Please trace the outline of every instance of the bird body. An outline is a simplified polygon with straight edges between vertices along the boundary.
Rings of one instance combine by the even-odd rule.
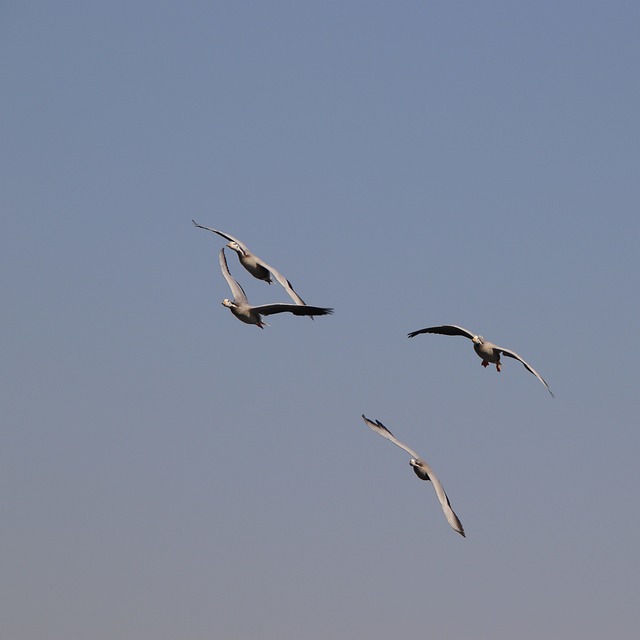
[[[240,262],[247,271],[256,278],[270,284],[272,284],[271,273],[254,254],[250,253],[247,249],[240,246],[236,241],[231,241],[226,246],[235,251],[238,256]]]
[[[412,458],[411,457],[410,464],[413,470],[418,477],[419,478],[424,481],[430,481],[431,479],[427,471],[424,467],[422,461]]]
[[[230,309],[233,315],[244,323],[257,325],[259,328],[263,328],[264,324],[261,320],[260,314],[255,309],[249,305],[238,304],[234,301],[225,298],[222,302],[223,305]]]
[[[498,371],[500,370],[500,351],[498,347],[490,342],[485,340],[480,336],[476,336],[477,339],[473,341],[473,348],[477,355],[482,359],[486,367],[488,363],[496,364]]]

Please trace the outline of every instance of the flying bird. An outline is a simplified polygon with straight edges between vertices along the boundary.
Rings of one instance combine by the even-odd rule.
[[[288,294],[297,305],[306,305],[302,299],[294,290],[290,282],[281,274],[276,270],[250,251],[246,245],[236,238],[221,231],[198,224],[192,219],[193,224],[197,227],[217,234],[230,241],[226,246],[236,252],[241,263],[249,273],[259,280],[263,280],[269,284],[272,282],[271,275],[280,284],[284,287]]]
[[[287,312],[300,316],[326,315],[333,313],[333,309],[317,307],[306,305],[299,305],[283,303],[278,303],[256,306],[251,306],[242,287],[238,283],[230,274],[223,247],[218,255],[222,273],[230,287],[233,297],[233,301],[225,298],[222,302],[239,320],[248,324],[257,325],[260,329],[266,325],[261,320],[261,315],[269,315]]]
[[[431,333],[452,336],[462,336],[471,339],[476,353],[482,360],[482,366],[486,367],[491,363],[495,364],[498,372],[500,372],[501,363],[500,358],[501,354],[520,361],[528,371],[534,375],[547,389],[552,396],[554,395],[546,382],[535,369],[516,353],[512,351],[496,345],[484,339],[482,336],[476,335],[464,328],[454,325],[444,325],[440,326],[430,327],[408,333],[408,337],[411,338],[423,333]]]
[[[442,485],[428,464],[414,451],[396,439],[394,435],[378,420],[374,422],[365,417],[363,413],[362,417],[365,423],[374,431],[408,453],[411,457],[410,464],[417,476],[422,480],[431,481],[445,516],[450,526],[464,537],[466,537],[463,527],[459,519],[452,509],[446,493]]]

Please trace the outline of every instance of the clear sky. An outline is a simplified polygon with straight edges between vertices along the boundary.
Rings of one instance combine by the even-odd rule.
[[[7,1],[0,8],[2,227],[0,254],[2,307],[0,493],[0,636],[13,640],[330,640],[426,637],[456,640],[636,640],[640,624],[638,359],[640,190],[640,5],[636,2],[179,2]],[[239,322],[219,302],[230,294],[216,261],[223,239],[192,227],[191,218],[235,235],[285,274],[308,303],[335,308],[335,315],[314,320],[272,315],[263,331]],[[516,361],[485,370],[464,338],[422,335],[408,341],[406,332],[445,322],[461,325],[521,354],[547,379],[556,399]],[[468,534],[465,540],[448,527],[431,487],[415,478],[404,453],[366,428],[360,414],[382,421],[435,468]],[[231,253],[228,264],[254,304],[289,300],[281,287],[252,280]]]

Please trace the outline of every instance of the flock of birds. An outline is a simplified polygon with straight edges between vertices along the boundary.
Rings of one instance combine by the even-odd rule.
[[[225,298],[221,303],[230,310],[234,316],[243,322],[262,328],[267,324],[262,321],[262,316],[284,313],[312,317],[332,314],[334,309],[307,305],[294,290],[290,282],[279,272],[250,251],[246,245],[236,238],[222,231],[201,225],[192,220],[196,227],[215,233],[229,241],[226,246],[236,253],[241,264],[252,276],[269,284],[275,279],[283,288],[295,303],[274,303],[256,306],[250,305],[243,289],[230,273],[225,256],[224,247],[220,250],[219,259],[222,274],[231,290],[233,300]],[[440,325],[413,331],[408,334],[409,339],[421,334],[436,334],[465,337],[471,340],[476,353],[481,359],[483,368],[495,363],[497,371],[501,370],[501,355],[517,360],[542,383],[553,397],[550,387],[538,372],[521,357],[513,351],[492,343],[462,327],[455,325]],[[427,462],[414,451],[397,439],[387,427],[377,420],[372,421],[363,414],[362,418],[368,427],[411,455],[410,464],[418,478],[425,481],[431,481],[445,516],[450,526],[465,538],[465,532],[461,522],[453,510],[447,495],[441,483]]]
[[[222,273],[230,288],[233,296],[233,301],[225,298],[222,302],[240,321],[263,328],[265,325],[260,316],[287,312],[301,316],[327,315],[332,313],[334,309],[311,306],[307,305],[295,291],[289,281],[276,270],[250,251],[241,241],[228,234],[218,230],[200,225],[192,220],[196,227],[213,232],[229,240],[228,247],[237,253],[240,262],[251,275],[270,284],[273,278],[283,286],[295,304],[277,303],[255,306],[250,305],[244,291],[237,281],[230,275],[223,247],[220,252],[219,259]]]

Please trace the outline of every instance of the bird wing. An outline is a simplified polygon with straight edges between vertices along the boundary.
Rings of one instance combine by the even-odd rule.
[[[306,305],[298,305],[286,303],[272,303],[274,304],[269,304],[252,307],[256,312],[262,315],[269,315],[287,312],[299,316],[327,315],[333,313],[333,309],[317,307]]]
[[[423,468],[429,476],[444,514],[450,526],[464,537],[466,537],[463,526],[451,506],[447,495],[441,483],[429,465],[423,459],[419,459]]]
[[[365,417],[363,413],[362,417],[364,421],[372,430],[393,443],[402,449],[415,459],[420,459],[420,456],[414,451],[398,440],[381,422],[377,420],[374,422]]]
[[[219,235],[230,241],[235,242],[242,248],[244,252],[250,253],[250,252],[246,245],[236,238],[228,234],[218,230],[198,224],[192,219],[193,224],[197,227],[206,230],[210,231]]]
[[[440,326],[430,327],[408,333],[408,337],[414,337],[417,335],[425,333],[432,333],[453,336],[461,336],[472,339],[476,336],[466,329],[455,325],[442,325]]]
[[[543,383],[553,398],[554,395],[546,381],[542,378],[538,372],[522,358],[519,355],[512,351],[501,347],[496,347],[502,354],[506,356],[517,360],[521,362],[527,370],[531,373],[542,383]]]
[[[288,294],[297,305],[305,305],[305,303],[300,296],[296,293],[288,279],[284,277],[281,273],[254,254],[253,255],[257,262],[271,273],[275,280],[286,290]]]
[[[224,249],[223,247],[218,255],[222,273],[230,288],[235,302],[238,304],[248,303],[247,297],[244,291],[237,281],[230,274],[226,260]]]
[[[449,500],[444,488],[435,474],[423,458],[422,458],[414,451],[396,439],[394,435],[378,420],[374,422],[362,415],[363,420],[371,429],[383,437],[389,440],[419,461],[430,479],[442,508],[444,514],[450,526],[464,537],[466,537],[463,527],[459,519],[451,507]]]

